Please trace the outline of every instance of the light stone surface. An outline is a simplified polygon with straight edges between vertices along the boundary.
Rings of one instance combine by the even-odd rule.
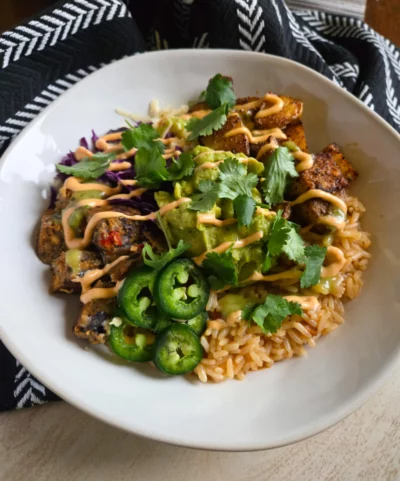
[[[176,447],[136,437],[104,424],[90,417],[64,402],[28,409],[0,414],[0,481],[129,481],[133,480],[148,481],[299,481],[395,481],[400,480],[400,365],[390,379],[377,394],[360,409],[342,422],[326,431],[307,440],[285,447],[267,451],[244,453],[209,452]]]

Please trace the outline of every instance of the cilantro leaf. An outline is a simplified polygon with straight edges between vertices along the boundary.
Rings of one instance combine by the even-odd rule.
[[[219,195],[220,185],[210,180],[202,180],[199,184],[198,189],[202,192],[199,194],[195,194],[192,199],[192,203],[189,205],[188,209],[204,212],[210,211],[218,199]]]
[[[164,153],[164,144],[159,141],[154,141],[160,136],[158,132],[151,126],[147,124],[143,123],[138,126],[131,129],[127,130],[122,133],[122,138],[121,142],[125,150],[127,151],[135,147],[138,149],[145,148],[149,150],[156,148],[160,153]]]
[[[136,179],[139,185],[148,188],[158,188],[161,182],[169,179],[169,174],[166,168],[166,161],[157,148],[147,149],[149,148],[142,147],[137,152],[135,158]]]
[[[276,265],[277,261],[276,257],[272,257],[269,252],[270,251],[267,251],[261,269],[262,273],[266,273],[267,272],[273,267]]]
[[[76,164],[72,166],[66,166],[61,164],[57,164],[56,167],[60,172],[67,174],[87,180],[91,179],[95,179],[101,176],[106,171],[112,160],[114,160],[116,156],[115,152],[106,153],[100,152],[95,154],[91,157],[86,157]]]
[[[321,268],[324,261],[326,255],[327,249],[326,247],[321,247],[317,245],[310,245],[305,248],[305,269],[301,277],[300,282],[300,287],[305,288],[310,287],[317,284],[320,280]]]
[[[226,121],[229,108],[226,102],[219,107],[211,112],[211,113],[200,119],[197,118],[193,118],[188,121],[186,125],[186,130],[191,132],[188,138],[189,141],[196,139],[199,136],[211,135],[214,130],[218,130],[224,125]]]
[[[288,221],[282,217],[282,211],[278,211],[271,225],[271,228],[269,234],[267,248],[268,246],[268,251],[271,256],[277,256],[284,252],[291,260],[298,261],[304,256],[304,242],[300,235],[298,234],[296,224]]]
[[[180,240],[176,248],[175,249],[171,249],[167,252],[159,255],[155,254],[150,244],[145,244],[142,251],[143,262],[157,271],[161,270],[162,268],[174,259],[178,257],[191,247],[190,245]]]
[[[238,196],[234,199],[233,204],[234,211],[238,220],[238,227],[245,226],[249,226],[250,224],[255,210],[256,204],[255,200],[251,197],[242,194]]]
[[[251,320],[251,317],[257,304],[253,303],[247,303],[241,313],[241,318],[248,321]]]
[[[289,178],[298,176],[295,166],[293,157],[286,147],[278,147],[271,155],[268,160],[268,163],[265,169],[265,180],[262,185],[262,189],[265,197],[266,202],[272,205],[278,204],[284,200],[284,192]]]
[[[191,154],[185,152],[180,155],[177,159],[172,158],[172,165],[168,168],[169,180],[179,180],[186,176],[190,176],[193,172],[195,167],[195,163]]]
[[[220,254],[216,252],[211,252],[207,254],[206,259],[202,262],[202,267],[208,277],[209,282],[212,289],[221,289],[227,285],[238,285],[238,275],[236,267],[233,260],[232,249],[231,246],[228,250]]]
[[[303,312],[299,303],[289,302],[282,297],[272,294],[268,294],[264,303],[255,309],[251,316],[251,320],[261,327],[264,332],[273,334],[281,327],[284,320],[288,315],[295,314],[302,315]]]
[[[251,198],[252,194],[252,189],[257,185],[258,179],[257,175],[253,173],[247,174],[247,168],[238,159],[232,158],[227,158],[219,165],[221,183],[237,195],[245,195]]]
[[[222,105],[222,104],[227,103],[229,107],[233,107],[236,102],[236,96],[233,90],[232,82],[229,78],[225,77],[224,78],[221,74],[217,74],[209,81],[208,86],[205,92],[205,100],[211,109],[216,109]]]

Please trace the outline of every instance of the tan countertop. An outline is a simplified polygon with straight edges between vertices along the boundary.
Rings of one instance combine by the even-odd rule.
[[[243,481],[395,481],[400,480],[400,365],[392,377],[377,394],[359,410],[337,425],[311,439],[286,447],[262,452],[238,453],[208,452],[177,447],[139,438],[103,424],[63,402],[34,408],[0,414],[0,481],[126,481],[130,480],[151,481]]]

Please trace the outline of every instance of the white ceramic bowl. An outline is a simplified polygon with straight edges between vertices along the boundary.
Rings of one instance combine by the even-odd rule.
[[[357,408],[373,393],[398,356],[400,343],[400,231],[399,227],[400,195],[399,137],[393,129],[356,99],[325,78],[303,66],[284,59],[261,54],[230,51],[183,50],[144,54],[121,60],[89,76],[58,99],[24,130],[2,158],[0,177],[0,260],[3,274],[0,279],[0,334],[7,347],[30,371],[64,399],[97,418],[142,436],[192,447],[232,450],[250,450],[273,447],[300,440],[334,424]],[[77,314],[77,304],[69,297],[48,296],[48,267],[41,264],[33,251],[35,226],[47,202],[43,197],[54,170],[53,164],[93,128],[100,134],[122,124],[122,119],[113,112],[116,107],[144,114],[151,99],[157,97],[163,105],[180,105],[197,96],[217,71],[232,76],[237,93],[242,96],[273,90],[304,100],[304,122],[310,146],[314,152],[335,140],[360,173],[353,189],[368,209],[362,225],[373,234],[373,258],[365,277],[365,286],[360,297],[346,307],[346,323],[333,333],[319,341],[306,357],[278,363],[271,369],[249,374],[245,380],[206,385],[183,378],[164,378],[149,366],[135,367],[116,359],[105,350],[83,350],[83,344],[72,338],[71,329]]]

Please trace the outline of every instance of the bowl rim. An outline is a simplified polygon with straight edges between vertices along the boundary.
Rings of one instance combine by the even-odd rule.
[[[76,398],[74,393],[63,387],[54,376],[42,373],[41,369],[31,364],[25,356],[23,351],[18,348],[18,342],[0,326],[0,337],[4,344],[14,357],[31,373],[50,390],[56,393],[61,399],[66,401],[78,409],[93,417],[114,427],[138,436],[179,446],[214,451],[240,452],[247,451],[256,451],[281,447],[304,440],[319,433],[343,420],[363,405],[390,377],[400,358],[400,344],[378,374],[370,380],[366,387],[358,391],[340,408],[314,422],[312,426],[304,429],[299,433],[294,433],[272,442],[265,442],[243,445],[238,442],[229,447],[211,441],[208,443],[183,440],[168,433],[162,434],[154,433],[149,429],[130,429],[112,416]],[[318,81],[324,83],[346,97],[352,103],[362,108],[365,114],[370,116],[398,142],[400,148],[400,134],[387,122],[349,92],[334,82],[318,72],[293,60],[269,54],[239,50],[217,49],[173,49],[135,54],[125,57],[102,67],[78,82],[57,98],[34,118],[12,141],[0,159],[0,170],[17,143],[23,140],[30,130],[54,109],[69,95],[73,94],[77,86],[86,80],[102,74],[103,70],[110,69],[115,65],[131,61],[133,57],[155,57],[159,56],[177,58],[184,54],[199,56],[217,56],[232,55],[268,59],[279,64],[288,64],[307,71]]]

